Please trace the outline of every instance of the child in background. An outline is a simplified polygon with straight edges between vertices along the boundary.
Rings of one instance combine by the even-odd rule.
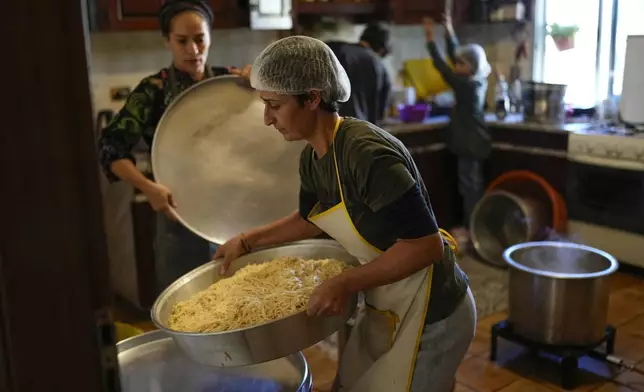
[[[433,60],[434,65],[445,81],[453,90],[455,102],[450,118],[447,146],[458,158],[458,182],[459,192],[463,198],[464,230],[457,230],[452,234],[461,242],[467,234],[471,213],[484,192],[483,165],[491,150],[491,140],[484,117],[484,105],[487,88],[487,78],[491,71],[484,49],[480,45],[474,44],[458,46],[450,16],[446,14],[445,21],[446,50],[453,65],[453,70],[439,52],[434,41],[434,30],[435,24],[432,19],[425,19],[424,24],[428,50]]]

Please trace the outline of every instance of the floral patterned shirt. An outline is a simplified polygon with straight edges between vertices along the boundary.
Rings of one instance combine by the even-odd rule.
[[[149,151],[159,122],[168,105],[183,91],[196,83],[188,74],[173,67],[168,67],[161,70],[157,73],[143,79],[130,94],[124,106],[104,128],[98,143],[100,162],[103,169],[110,182],[115,182],[119,180],[111,171],[110,167],[113,162],[122,159],[129,159],[136,164],[133,152],[134,148],[142,139]],[[228,68],[222,67],[212,67],[207,69],[206,78],[229,74]]]

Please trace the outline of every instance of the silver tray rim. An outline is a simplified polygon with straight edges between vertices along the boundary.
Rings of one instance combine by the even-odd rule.
[[[217,84],[229,81],[237,81],[238,85],[252,90],[252,88],[246,80],[240,76],[234,75],[221,75],[215,77],[204,79],[187,88],[178,95],[167,107],[160,119],[155,131],[151,147],[150,162],[151,170],[156,182],[158,180],[153,168],[158,167],[157,163],[159,159],[157,151],[158,147],[159,131],[172,110],[176,106],[189,94],[194,91],[202,88],[206,85],[213,84]],[[218,243],[217,240],[197,229],[192,225],[175,209],[175,213],[180,223],[192,232],[204,239],[212,243]]]
[[[150,311],[152,321],[155,325],[159,329],[176,336],[203,337],[229,335],[246,332],[263,328],[269,325],[278,323],[287,319],[306,316],[306,310],[282,317],[254,326],[219,332],[210,332],[206,333],[198,332],[189,332],[177,331],[170,328],[159,318],[160,309],[164,303],[164,300],[171,294],[203,271],[220,265],[223,259],[215,259],[187,273],[167,287],[156,299]],[[251,254],[254,254],[273,249],[302,245],[329,246],[338,247],[345,250],[337,241],[325,239],[308,239],[254,250]],[[358,294],[350,296],[348,301],[350,310],[349,315],[344,321],[348,321],[357,307],[358,298]],[[349,265],[359,265],[356,259],[355,264]],[[236,260],[242,259],[245,255]]]

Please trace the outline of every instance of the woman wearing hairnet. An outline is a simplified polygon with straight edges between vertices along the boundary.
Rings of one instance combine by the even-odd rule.
[[[304,140],[308,143],[301,153],[300,164],[301,185],[299,210],[276,222],[238,235],[220,247],[214,258],[224,257],[223,274],[232,260],[255,248],[281,244],[313,237],[325,232],[337,241],[362,264],[322,283],[313,292],[308,305],[308,314],[320,316],[341,313],[349,295],[364,291],[367,307],[359,316],[344,351],[335,385],[341,391],[362,392],[447,391],[474,335],[476,319],[474,301],[468,287],[468,279],[456,264],[452,239],[438,228],[426,188],[410,154],[400,141],[371,123],[347,117],[342,119],[337,113],[338,102],[345,102],[350,96],[350,83],[346,73],[329,47],[320,41],[309,37],[296,36],[282,39],[268,46],[254,62],[251,73],[251,83],[265,102],[265,123],[274,127],[288,141]]]
[[[459,192],[463,199],[464,227],[468,228],[471,214],[476,204],[483,194],[483,164],[491,149],[491,138],[488,132],[484,116],[484,105],[487,87],[487,78],[491,71],[484,49],[480,45],[474,44],[458,46],[449,15],[445,19],[446,45],[448,54],[455,67],[451,69],[438,51],[434,39],[434,22],[430,19],[425,19],[425,30],[428,49],[436,68],[440,73],[447,84],[452,88],[456,102],[452,112],[447,139],[448,149],[458,156],[458,176]]]

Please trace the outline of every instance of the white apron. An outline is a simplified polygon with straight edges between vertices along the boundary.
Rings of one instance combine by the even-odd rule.
[[[366,309],[358,315],[340,362],[339,377],[339,391],[344,392],[405,392],[410,390],[420,340],[430,297],[433,266],[429,266],[400,281],[373,289],[365,292]],[[353,224],[346,208],[334,143],[332,147],[337,180],[340,191],[341,202],[328,210],[321,212],[319,203],[308,216],[310,221],[337,241],[362,264],[368,263],[380,256],[382,252],[363,238]],[[442,229],[440,233],[446,236],[453,247],[453,239]],[[340,124],[341,118],[336,124],[334,140]]]

